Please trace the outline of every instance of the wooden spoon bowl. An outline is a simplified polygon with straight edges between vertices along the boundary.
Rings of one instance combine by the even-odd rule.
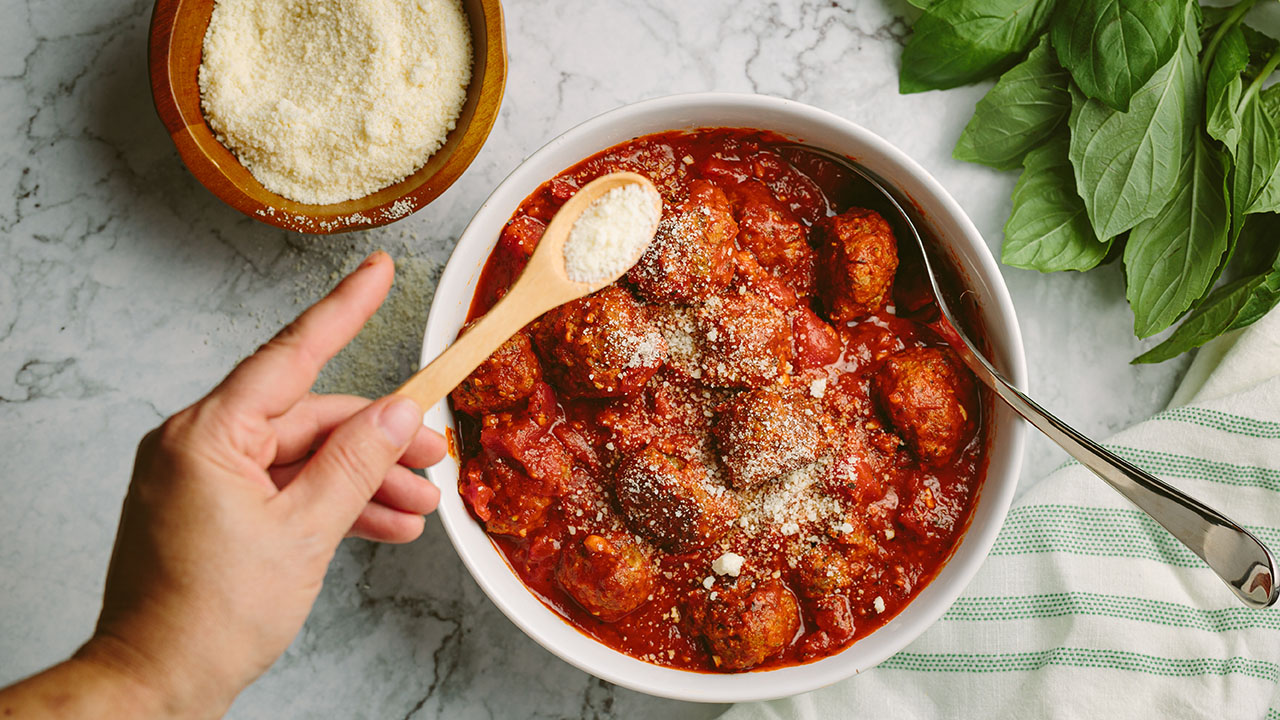
[[[149,66],[154,104],[184,163],[202,184],[230,206],[255,219],[285,229],[305,233],[324,234],[375,227],[392,222],[419,210],[442,193],[464,172],[482,147],[497,117],[505,86],[507,63],[503,14],[500,0],[462,0],[470,23],[473,51],[472,77],[461,114],[443,146],[418,170],[400,182],[360,198],[321,206],[297,202],[267,190],[216,137],[203,116],[197,75],[202,59],[203,40],[214,8],[214,0],[157,0],[150,25]]]
[[[533,320],[554,308],[602,289],[620,278],[641,258],[648,246],[640,247],[624,268],[589,282],[571,281],[565,266],[564,246],[576,221],[596,200],[613,189],[631,184],[643,186],[658,206],[654,218],[661,216],[661,197],[650,179],[634,172],[614,172],[597,178],[584,186],[560,208],[547,226],[527,264],[505,295],[483,316],[462,333],[454,343],[430,363],[418,371],[396,390],[395,394],[414,399],[423,409],[432,407],[449,393],[506,341]],[[657,219],[646,235],[650,242],[657,229]]]

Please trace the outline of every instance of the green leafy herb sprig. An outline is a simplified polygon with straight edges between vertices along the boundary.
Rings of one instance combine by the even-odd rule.
[[[1259,0],[1243,0],[1227,8],[1201,8],[1197,0],[909,0],[923,11],[902,55],[901,93],[950,88],[999,76],[995,85],[978,103],[954,150],[955,158],[1006,170],[1021,168],[1002,250],[1003,263],[1042,272],[1083,271],[1121,257],[1136,336],[1149,337],[1183,321],[1164,341],[1134,360],[1141,363],[1160,362],[1199,346],[1218,335],[1253,323],[1280,302],[1280,86],[1262,87],[1280,63],[1280,42],[1244,23],[1245,15]]]

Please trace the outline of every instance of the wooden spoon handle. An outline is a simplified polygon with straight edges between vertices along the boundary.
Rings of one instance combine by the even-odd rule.
[[[424,410],[433,406],[447,395],[511,336],[548,309],[558,304],[556,296],[540,296],[530,290],[534,285],[517,283],[501,300],[428,365],[418,370],[392,394],[412,398]]]

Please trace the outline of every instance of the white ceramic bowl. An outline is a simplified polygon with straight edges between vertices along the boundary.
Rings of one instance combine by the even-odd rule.
[[[825,111],[789,100],[757,95],[708,93],[671,96],[636,103],[599,115],[556,138],[519,165],[486,200],[463,233],[439,283],[426,327],[422,359],[424,365],[452,342],[462,326],[482,268],[506,222],[524,198],[553,176],[600,150],[643,134],[701,127],[745,127],[771,131],[853,157],[914,201],[932,234],[941,241],[967,277],[969,288],[976,294],[997,365],[1020,387],[1025,383],[1024,348],[1011,300],[992,256],[969,218],[941,185],[909,157],[868,130]],[[1004,405],[995,405],[987,474],[969,528],[943,570],[911,603],[883,627],[837,654],[805,665],[737,674],[700,673],[655,666],[615,651],[575,629],[528,590],[469,513],[457,491],[458,464],[448,458],[428,472],[443,493],[438,513],[456,550],[488,597],[523,631],[557,656],[604,680],[645,693],[689,701],[726,702],[777,698],[820,688],[874,666],[906,646],[944,613],[977,571],[994,542],[1014,495],[1026,428]],[[427,411],[426,424],[440,432],[456,426],[444,401]]]

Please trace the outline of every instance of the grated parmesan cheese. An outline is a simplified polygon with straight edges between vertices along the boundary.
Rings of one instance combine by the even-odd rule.
[[[591,204],[574,223],[564,247],[565,269],[570,280],[581,283],[593,283],[615,278],[633,266],[652,240],[660,214],[661,200],[650,188],[638,183],[628,183],[604,193]]]
[[[745,561],[744,557],[732,552],[725,552],[713,561],[712,566],[712,570],[719,575],[729,575],[735,577],[739,576]]]
[[[399,181],[416,171],[442,146],[462,110],[471,76],[472,46],[467,16],[459,0],[217,0],[203,44],[203,58],[198,74],[203,112],[217,137],[267,189],[302,203],[325,204],[358,198]]]

